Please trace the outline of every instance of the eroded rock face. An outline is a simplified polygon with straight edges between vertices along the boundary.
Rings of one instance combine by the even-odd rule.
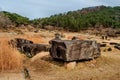
[[[66,61],[72,61],[86,59],[92,59],[100,56],[100,48],[99,44],[95,41],[80,40],[54,40],[50,43],[52,44],[50,51],[51,58],[52,57],[58,59],[60,59]]]

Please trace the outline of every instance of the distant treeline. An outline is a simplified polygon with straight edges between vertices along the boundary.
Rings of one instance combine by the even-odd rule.
[[[98,6],[94,7],[90,7],[82,9],[83,10],[72,11],[66,12],[68,13],[58,14],[54,15],[47,18],[37,19],[33,20],[33,23],[38,26],[44,28],[44,26],[50,25],[53,26],[57,27],[61,27],[67,30],[76,31],[78,31],[89,28],[90,27],[94,27],[98,26],[98,28],[101,24],[104,28],[105,27],[120,28],[120,7],[111,7],[101,6]]]
[[[18,25],[23,24],[29,24],[35,26],[33,27],[44,28],[49,25],[57,28],[62,28],[66,30],[74,31],[78,31],[92,27],[92,28],[101,26],[106,27],[116,28],[120,28],[120,6],[113,7],[99,6],[94,6],[96,7],[92,7],[84,8],[80,10],[75,11],[71,11],[64,13],[62,13],[54,15],[51,16],[46,18],[42,18],[31,20],[30,20],[27,18],[22,16],[15,13],[12,13],[4,11],[0,12],[0,17],[1,15],[1,13],[5,15],[2,15],[2,18],[6,17],[8,18],[4,18],[8,20],[6,21],[11,21],[8,23],[14,23]],[[1,24],[1,20],[0,18],[0,22]]]

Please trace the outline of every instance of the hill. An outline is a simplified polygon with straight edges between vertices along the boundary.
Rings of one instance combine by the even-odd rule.
[[[71,31],[76,31],[85,30],[89,28],[101,28],[99,27],[106,28],[112,28],[116,29],[120,28],[120,6],[113,7],[109,7],[108,5],[108,7],[101,5],[103,6],[97,6],[84,8],[80,10],[65,12],[67,13],[62,13],[53,15],[49,17],[36,19],[32,20],[29,20],[29,18],[21,16],[21,15],[15,13],[11,13],[6,11],[1,11],[0,14],[0,28],[6,29],[5,28],[11,29],[9,27],[13,26],[14,27],[18,27],[22,25],[31,25],[35,27],[36,28],[51,29],[51,30],[55,29],[59,29]]]
[[[16,32],[21,34],[22,33],[26,31],[34,31],[34,27],[32,26],[31,26],[29,18],[21,16],[21,15],[15,13],[11,13],[6,11],[1,11],[0,14],[0,32]]]
[[[0,14],[0,18],[1,16],[0,21],[0,27],[8,27],[9,26],[10,28],[10,25],[13,25],[17,27],[18,26],[22,24],[29,24],[29,19],[20,15],[15,13],[11,13],[6,11],[1,11]]]
[[[64,28],[66,30],[75,31],[79,31],[85,29],[91,28],[92,26],[92,28],[101,26],[103,27],[118,28],[120,27],[120,8],[119,6],[115,7],[98,6],[97,6],[93,7],[84,8],[80,10],[74,11],[70,11],[66,13],[62,13],[54,15],[51,16],[46,18],[38,19],[33,20],[33,23],[35,26],[44,28],[46,28],[44,27],[48,25],[53,26],[57,28]]]

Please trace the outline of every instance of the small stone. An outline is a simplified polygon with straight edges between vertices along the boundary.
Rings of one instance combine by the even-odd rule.
[[[102,72],[105,70],[103,68],[99,68],[99,71]]]
[[[108,48],[108,51],[112,51],[112,48]]]
[[[69,70],[74,69],[76,65],[76,64],[75,60],[74,62],[65,62],[65,67]]]

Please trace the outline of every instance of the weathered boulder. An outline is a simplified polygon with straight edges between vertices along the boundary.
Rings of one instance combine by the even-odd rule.
[[[104,44],[100,44],[100,47],[106,47],[106,46],[105,42]]]
[[[92,59],[100,56],[100,48],[99,44],[95,41],[81,40],[52,40],[51,43],[52,45],[50,50],[50,54],[52,58],[60,59],[66,61],[73,61],[85,59]]]
[[[120,30],[118,30],[114,33],[118,36],[120,36]]]
[[[49,51],[49,45],[43,44],[23,44],[22,47],[22,52],[24,53],[29,57],[33,57],[34,56],[38,53],[42,51]]]
[[[118,49],[119,51],[120,49],[120,45],[115,45],[114,48]]]
[[[80,40],[78,37],[74,36],[73,35],[72,40]]]
[[[23,43],[24,44],[33,44],[33,41],[28,40],[21,38],[16,38],[9,41],[10,46],[11,44],[14,48],[15,47],[19,50],[21,51]]]
[[[109,48],[106,50],[111,51],[112,51],[112,48]]]
[[[74,69],[76,65],[76,61],[72,61],[74,62],[65,62],[64,65],[66,68],[66,69],[70,70]]]
[[[9,40],[9,44],[16,48],[21,52],[25,54],[25,55],[29,57],[33,57],[33,56],[42,51],[49,51],[50,46],[45,44],[34,44],[32,41],[20,38],[16,38],[14,39],[10,41]]]
[[[52,44],[52,41],[57,40],[61,40],[60,34],[59,33],[55,33],[55,38],[54,38],[48,42],[50,43],[48,44]]]
[[[117,45],[119,44],[115,42],[111,42],[108,44],[113,45]]]

